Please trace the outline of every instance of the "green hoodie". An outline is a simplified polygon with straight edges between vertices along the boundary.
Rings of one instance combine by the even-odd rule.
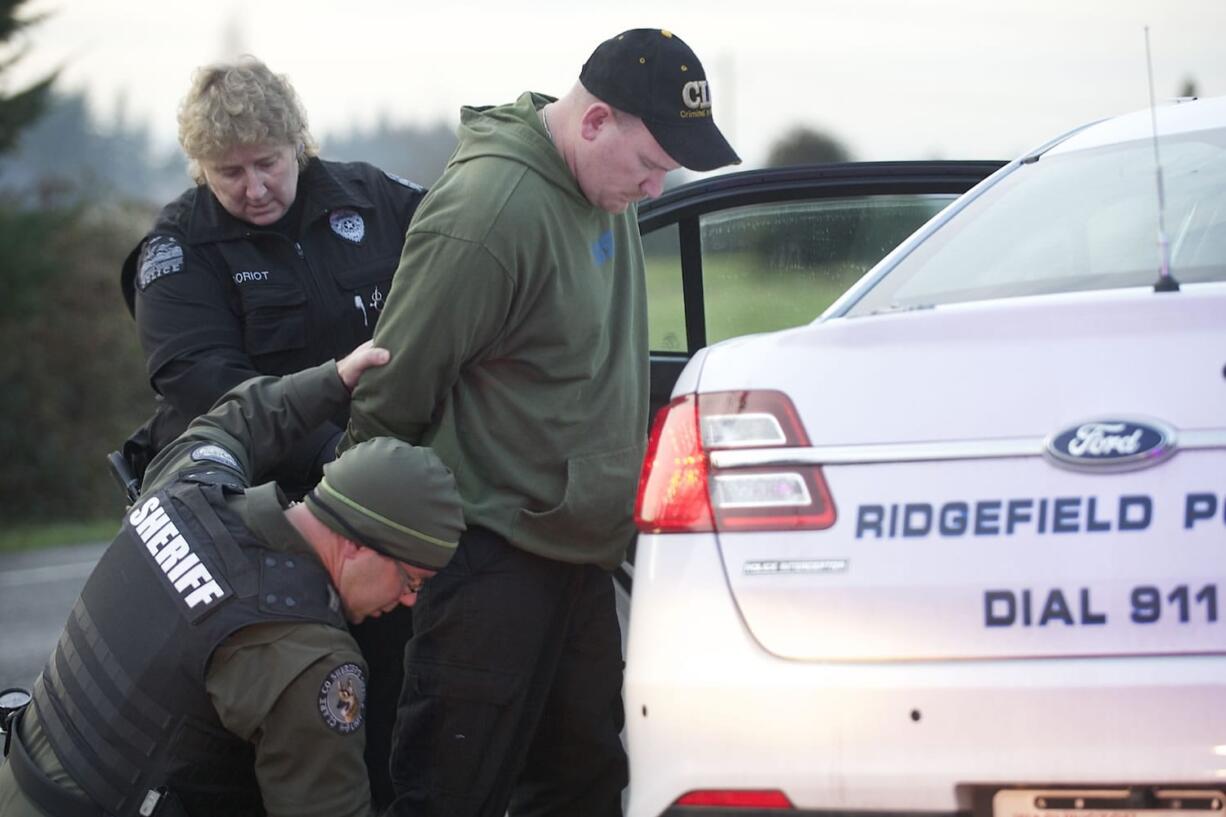
[[[468,524],[489,528],[524,550],[556,560],[616,567],[633,535],[633,501],[643,453],[648,404],[647,327],[642,252],[633,206],[626,214],[612,215],[590,204],[542,127],[536,110],[553,99],[528,92],[510,106],[463,109],[458,146],[444,174],[417,211],[373,341],[392,352],[389,365],[366,371],[353,397],[346,447],[376,435],[391,435],[431,447],[455,473]]]

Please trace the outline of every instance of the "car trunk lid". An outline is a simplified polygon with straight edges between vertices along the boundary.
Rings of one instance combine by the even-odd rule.
[[[813,446],[803,455],[821,463],[839,518],[829,530],[718,533],[728,581],[745,623],[764,648],[778,656],[803,660],[927,660],[1225,652],[1224,605],[1226,600],[1226,388],[1223,383],[1226,341],[1226,286],[1208,283],[1173,293],[1131,290],[1030,298],[828,322],[715,346],[704,365],[699,390],[772,389],[789,394]],[[1083,429],[1082,448],[1148,446],[1137,429],[1172,430],[1175,438],[1149,459],[1123,463],[1123,453],[1075,469],[1044,453],[1047,440]],[[737,460],[717,451],[711,458],[717,468]]]

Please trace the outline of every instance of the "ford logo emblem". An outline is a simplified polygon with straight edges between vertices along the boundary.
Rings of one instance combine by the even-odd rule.
[[[1110,418],[1087,420],[1057,432],[1048,438],[1045,445],[1047,456],[1056,464],[1076,470],[1114,472],[1144,468],[1159,463],[1174,453],[1176,447],[1175,430],[1160,422]]]

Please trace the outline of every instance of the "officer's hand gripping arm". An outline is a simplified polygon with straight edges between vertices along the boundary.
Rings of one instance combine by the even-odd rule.
[[[145,492],[155,490],[181,472],[201,465],[226,467],[225,458],[203,459],[199,449],[203,443],[216,445],[233,455],[244,483],[251,484],[284,457],[285,453],[304,436],[347,404],[350,389],[367,369],[387,362],[388,352],[372,348],[368,341],[338,362],[330,362],[283,377],[264,376],[250,379],[226,393],[209,412],[195,419],[185,432],[154,459],[146,475]]]

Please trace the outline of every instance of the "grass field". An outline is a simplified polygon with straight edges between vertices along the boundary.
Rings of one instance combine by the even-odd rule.
[[[746,334],[787,328],[810,322],[862,275],[868,266],[848,263],[772,269],[755,253],[723,253],[704,260],[703,272],[707,343]],[[686,351],[680,267],[676,256],[651,255],[646,258],[650,349],[654,351]]]

